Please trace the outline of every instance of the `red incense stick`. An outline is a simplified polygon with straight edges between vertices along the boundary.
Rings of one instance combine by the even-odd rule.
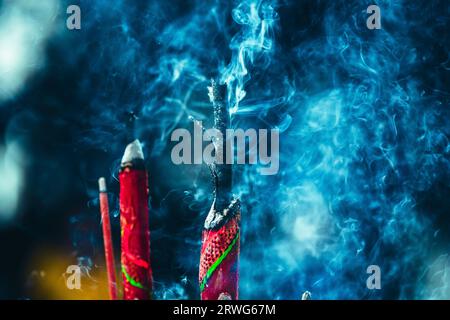
[[[109,294],[111,300],[117,300],[117,289],[115,269],[115,264],[113,247],[111,235],[111,230],[109,212],[108,198],[105,178],[101,177],[98,182],[99,184],[99,193],[100,207],[102,223],[106,265],[107,271]]]
[[[202,244],[200,260],[199,281],[202,300],[238,300],[238,266],[240,246],[240,205],[239,200],[233,198],[231,190],[232,184],[232,168],[230,164],[216,163],[211,166],[214,182],[214,201],[205,222],[202,234]],[[213,81],[209,91],[214,110],[214,127],[222,133],[223,137],[226,130],[230,125],[230,118],[226,102],[226,85],[219,85]],[[225,149],[226,142],[222,140],[222,149],[216,146],[216,155],[222,155],[222,159],[226,159],[226,153],[234,151]]]
[[[150,263],[150,237],[148,217],[148,179],[147,172],[144,165],[144,159],[141,146],[138,140],[136,140],[128,145],[123,156],[119,175],[120,187],[120,211],[121,233],[121,258],[124,293],[124,300],[135,300],[150,299],[152,291],[152,271]]]

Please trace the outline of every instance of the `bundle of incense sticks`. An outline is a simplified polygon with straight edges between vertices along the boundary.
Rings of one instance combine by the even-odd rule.
[[[240,244],[240,205],[239,200],[233,199],[231,190],[232,182],[232,168],[223,161],[224,164],[212,164],[211,169],[214,181],[214,200],[205,222],[202,234],[202,242],[199,271],[199,281],[202,300],[238,300],[238,267]],[[214,109],[214,127],[225,135],[225,131],[230,125],[230,118],[226,102],[226,86],[217,84],[213,80],[209,93]],[[221,141],[216,149],[216,157],[222,155],[222,159],[226,159],[226,154],[219,155],[221,153],[234,152],[222,147],[226,145],[225,141]]]
[[[104,247],[105,251],[105,257],[107,270],[108,284],[109,294],[111,300],[117,300],[117,288],[116,281],[115,266],[113,246],[111,235],[111,230],[109,214],[109,209],[106,182],[104,178],[100,178],[98,182],[99,184],[99,193],[100,207],[103,230]]]
[[[127,146],[121,162],[121,167],[119,175],[120,189],[120,213],[121,235],[121,263],[122,265],[124,300],[142,300],[151,298],[152,290],[152,271],[150,261],[150,240],[148,202],[148,177],[144,162],[144,158],[140,141],[136,140]]]

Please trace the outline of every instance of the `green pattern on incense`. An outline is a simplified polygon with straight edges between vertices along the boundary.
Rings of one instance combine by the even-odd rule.
[[[211,266],[208,270],[200,285],[200,291],[203,292],[208,281],[212,275],[213,273],[231,251],[235,245],[239,237],[239,231],[229,246],[223,253]]]

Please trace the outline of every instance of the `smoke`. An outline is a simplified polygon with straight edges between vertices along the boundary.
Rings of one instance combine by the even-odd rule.
[[[176,242],[175,264],[183,276],[192,274],[191,285],[195,287],[201,226],[211,199],[211,187],[206,167],[177,167],[170,163],[168,137],[175,128],[190,128],[191,118],[208,123],[213,115],[206,89],[210,78],[218,77],[228,85],[228,98],[233,128],[278,128],[281,133],[280,173],[274,177],[262,177],[255,166],[235,166],[234,191],[243,203],[240,296],[244,298],[297,299],[308,289],[316,299],[448,298],[447,289],[431,294],[422,278],[438,255],[449,253],[439,244],[446,240],[435,236],[438,227],[434,221],[443,213],[426,204],[431,193],[448,190],[448,124],[443,120],[448,114],[448,44],[443,37],[436,37],[448,24],[448,16],[432,22],[429,17],[449,9],[443,2],[428,2],[417,5],[407,1],[381,2],[383,30],[367,30],[367,6],[358,1],[299,3],[245,0],[231,3],[227,1],[191,2],[169,8],[161,2],[139,8],[143,13],[137,22],[133,15],[137,9],[122,2],[108,11],[115,22],[114,12],[122,12],[113,37],[99,30],[99,41],[105,44],[96,50],[110,62],[106,65],[92,62],[91,74],[105,73],[109,78],[96,87],[98,91],[110,94],[95,94],[89,105],[95,116],[88,116],[89,125],[100,124],[102,134],[84,136],[83,140],[120,134],[127,130],[146,143],[144,150],[153,160],[150,175],[153,179],[153,217],[162,223],[171,217],[189,222],[178,224],[175,230],[161,226],[152,232],[153,243]],[[180,289],[185,287],[167,270],[159,272],[171,281],[156,286],[158,297],[178,296],[195,298],[197,293]],[[366,289],[367,266],[379,265],[382,272],[382,290]],[[131,111],[131,124],[126,128],[118,115]],[[152,252],[157,262],[164,254],[156,247]],[[87,144],[104,145],[104,139],[93,139]],[[438,201],[448,208],[448,201],[439,196]],[[418,17],[413,24],[407,20],[411,16]],[[438,262],[432,270],[443,267]]]
[[[303,290],[310,290],[317,299],[403,298],[448,298],[448,282],[442,282],[439,290],[426,290],[420,276],[432,262],[434,268],[442,268],[432,273],[446,274],[443,263],[434,263],[436,243],[435,234],[438,227],[433,225],[434,213],[424,206],[424,192],[433,190],[448,177],[448,126],[436,119],[448,113],[442,106],[449,103],[446,81],[433,83],[438,88],[431,88],[421,74],[431,53],[410,34],[408,21],[404,14],[435,9],[439,4],[415,6],[401,1],[391,5],[383,3],[384,29],[372,34],[366,30],[362,5],[351,2],[329,4],[321,17],[320,34],[313,37],[305,34],[286,59],[293,65],[291,69],[275,58],[271,61],[272,75],[280,84],[269,89],[273,95],[293,90],[286,95],[285,112],[293,120],[281,139],[284,152],[280,155],[282,172],[277,182],[263,180],[251,173],[245,183],[252,185],[253,193],[243,192],[243,203],[251,199],[244,216],[244,238],[241,275],[244,285],[240,290],[244,297],[298,298]],[[380,265],[382,272],[382,290],[369,291],[365,286],[366,268],[372,264]],[[426,32],[435,32],[444,26],[427,27],[425,18],[415,22]],[[259,115],[269,112],[276,104],[257,104]],[[434,70],[438,73],[447,73],[441,64],[449,58],[442,55]],[[264,95],[264,90],[258,90],[254,95]]]
[[[0,101],[13,97],[16,94],[23,88],[27,78],[44,65],[45,60],[44,49],[46,39],[51,35],[57,7],[57,0],[51,0],[40,3],[26,0],[8,0],[3,3],[0,14]]]
[[[240,2],[232,11],[232,15],[234,22],[240,25],[240,30],[231,38],[229,47],[232,51],[231,61],[225,69],[221,73],[221,82],[228,84],[228,98],[231,114],[236,113],[239,108],[239,103],[246,97],[245,84],[252,78],[248,68],[258,61],[258,67],[267,68],[270,62],[270,54],[273,49],[273,33],[277,16],[273,6],[276,4],[276,1],[271,2],[265,1],[255,1],[251,0]],[[263,52],[266,55],[262,56]]]

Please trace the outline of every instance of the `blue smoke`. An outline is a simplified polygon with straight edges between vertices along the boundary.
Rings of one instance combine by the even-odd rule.
[[[81,1],[81,6],[87,9],[84,28],[96,41],[84,40],[75,55],[88,54],[87,73],[79,86],[79,93],[90,97],[81,122],[86,131],[78,140],[82,146],[102,148],[118,160],[126,143],[136,136],[143,141],[149,164],[151,194],[152,251],[158,298],[198,298],[197,277],[201,227],[210,204],[212,187],[206,166],[174,166],[170,160],[170,134],[177,127],[191,128],[191,119],[202,120],[209,127],[212,123],[212,108],[208,101],[206,88],[213,77],[228,85],[228,95],[233,128],[278,128],[280,132],[280,173],[275,176],[261,176],[255,166],[235,166],[234,191],[243,202],[240,277],[240,297],[244,299],[298,299],[305,290],[311,291],[313,299],[450,299],[449,272],[449,138],[449,29],[450,5],[445,1],[377,1],[382,13],[382,30],[368,30],[366,9],[371,3],[364,1],[259,1],[158,1],[138,5],[123,1]],[[366,286],[368,265],[380,265],[382,290],[369,290]],[[111,163],[111,172],[117,172],[117,161]]]

